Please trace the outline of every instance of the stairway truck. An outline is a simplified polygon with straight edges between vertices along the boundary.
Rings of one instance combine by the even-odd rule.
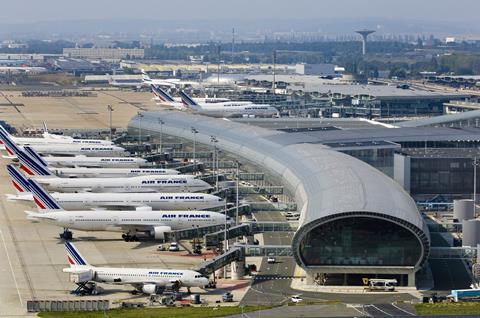
[[[462,289],[458,290],[452,290],[450,295],[446,296],[448,298],[455,302],[463,301],[478,300],[480,299],[480,289]]]
[[[70,273],[70,282],[76,283],[76,284],[88,282],[92,280],[94,280],[93,279],[95,275],[94,271],[90,269],[91,270],[87,270],[80,272],[74,273]]]

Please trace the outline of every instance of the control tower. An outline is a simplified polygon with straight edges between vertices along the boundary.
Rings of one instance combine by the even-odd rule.
[[[361,35],[362,37],[362,52],[364,56],[366,53],[366,49],[367,37],[371,34],[375,32],[374,30],[370,30],[365,29],[356,31],[355,32]]]

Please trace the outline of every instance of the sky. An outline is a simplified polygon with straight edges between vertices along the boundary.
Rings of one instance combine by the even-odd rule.
[[[401,20],[423,20],[431,22],[439,22],[452,21],[452,23],[460,22],[465,25],[478,24],[478,13],[480,9],[480,0],[323,0],[174,0],[60,0],[21,0],[9,1],[5,0],[1,2],[0,23],[31,23],[43,21],[76,20],[137,19],[160,20],[206,20],[229,19],[241,22],[254,19],[350,19],[377,18]]]

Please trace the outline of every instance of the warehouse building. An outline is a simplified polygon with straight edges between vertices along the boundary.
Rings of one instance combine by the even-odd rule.
[[[110,59],[114,60],[125,59],[143,59],[145,56],[144,49],[135,48],[131,49],[117,48],[63,48],[63,54],[65,57],[76,58],[99,59]]]

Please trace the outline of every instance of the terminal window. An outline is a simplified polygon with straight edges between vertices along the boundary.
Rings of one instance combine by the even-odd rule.
[[[344,265],[351,266],[357,265],[362,266],[415,266],[421,256],[421,246],[419,241],[413,233],[407,229],[390,221],[375,218],[363,217],[349,217],[328,222],[317,227],[308,233],[302,241],[300,247],[301,255],[305,264],[309,266],[340,266]]]

